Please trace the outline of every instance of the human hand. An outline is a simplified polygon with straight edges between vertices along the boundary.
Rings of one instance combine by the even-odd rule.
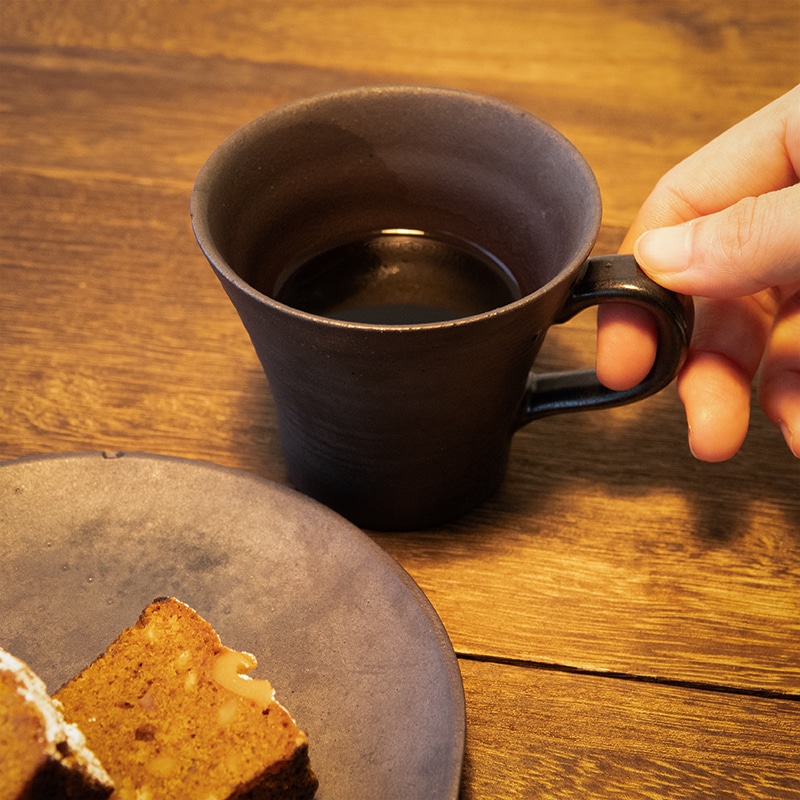
[[[633,251],[643,270],[659,283],[673,291],[696,296],[695,328],[687,359],[677,379],[678,393],[686,409],[691,451],[699,460],[722,461],[738,452],[749,426],[751,386],[758,372],[758,400],[765,413],[781,430],[794,455],[800,458],[800,85],[720,136],[664,175],[643,205],[620,248],[623,253]],[[597,374],[601,382],[612,389],[625,389],[639,383],[649,371],[655,356],[657,335],[651,317],[639,308],[614,304],[598,308]]]

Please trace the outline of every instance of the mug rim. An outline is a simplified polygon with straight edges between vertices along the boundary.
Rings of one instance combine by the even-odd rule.
[[[576,281],[596,242],[602,219],[602,200],[597,179],[586,158],[568,138],[551,124],[529,111],[495,97],[465,90],[436,86],[423,86],[399,84],[357,86],[302,97],[273,107],[236,129],[214,148],[199,171],[191,192],[190,213],[194,233],[199,247],[218,276],[258,302],[286,315],[335,328],[380,331],[438,330],[464,326],[506,315],[530,304],[562,283]],[[318,106],[327,102],[350,98],[355,102],[381,95],[403,97],[424,95],[443,98],[455,97],[506,113],[512,113],[530,123],[541,133],[557,141],[560,147],[570,155],[585,179],[585,189],[595,197],[590,207],[594,217],[585,225],[591,233],[570,261],[561,267],[556,275],[533,291],[502,305],[476,314],[434,322],[389,324],[360,322],[337,319],[297,309],[255,288],[230,265],[217,246],[208,224],[208,210],[210,195],[217,174],[233,153],[247,146],[249,142],[263,131],[265,123],[278,124],[279,119],[302,113],[305,108]]]

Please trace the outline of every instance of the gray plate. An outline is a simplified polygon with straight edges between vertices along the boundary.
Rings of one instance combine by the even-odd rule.
[[[457,798],[464,753],[465,721],[463,688],[455,655],[439,618],[421,591],[402,568],[361,531],[325,507],[289,489],[248,474],[198,462],[156,456],[79,454],[19,460],[0,467],[0,645],[31,664],[53,691],[95,657],[157,596],[173,595],[195,608],[214,625],[226,645],[254,653],[260,662],[252,676],[270,678],[278,696],[309,735],[312,764],[320,780],[319,799],[450,800]]]

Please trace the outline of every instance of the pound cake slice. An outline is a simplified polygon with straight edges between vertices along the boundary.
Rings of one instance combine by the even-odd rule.
[[[314,796],[318,783],[309,765],[307,737],[276,699],[268,681],[252,680],[243,673],[257,666],[254,656],[225,648],[211,625],[187,605],[173,598],[158,598],[144,610],[135,625],[123,631],[100,657],[56,693],[67,720],[78,725],[116,784],[115,800],[307,800]]]
[[[0,800],[103,800],[111,795],[113,784],[95,756],[87,747],[83,736],[76,726],[67,724],[57,703],[50,699],[43,680],[24,663],[0,648]]]

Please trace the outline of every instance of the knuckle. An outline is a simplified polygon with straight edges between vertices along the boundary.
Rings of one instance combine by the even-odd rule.
[[[719,233],[718,247],[725,262],[735,266],[741,264],[743,257],[748,253],[754,253],[758,251],[764,234],[759,212],[760,201],[758,197],[748,197],[739,201],[729,208],[725,225],[720,226]]]

